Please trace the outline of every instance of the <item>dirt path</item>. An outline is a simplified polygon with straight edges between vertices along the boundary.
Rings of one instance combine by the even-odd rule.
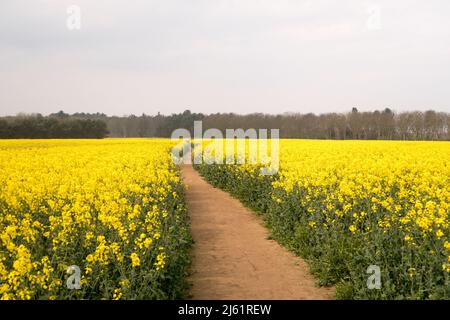
[[[184,180],[188,187],[187,192],[187,202],[191,223],[191,230],[194,240],[192,272],[189,281],[192,285],[191,293],[193,299],[327,299],[332,298],[334,292],[330,288],[317,288],[305,262],[280,246],[277,242],[267,239],[269,233],[263,225],[261,219],[228,194],[207,184],[191,166],[184,166],[182,170]]]

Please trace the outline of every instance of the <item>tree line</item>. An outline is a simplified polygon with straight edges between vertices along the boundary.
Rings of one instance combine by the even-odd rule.
[[[201,120],[203,129],[216,128],[225,133],[225,129],[280,129],[280,138],[328,139],[400,140],[450,140],[450,114],[431,110],[423,112],[406,112],[396,113],[388,108],[380,111],[366,112],[360,112],[356,107],[349,113],[330,113],[317,115],[312,113],[304,114],[293,113],[276,115],[257,113],[245,115],[230,113],[218,113],[212,114],[194,113],[188,110],[182,113],[167,115],[158,114],[154,115],[128,116],[124,117],[110,116],[100,113],[77,113],[70,115],[62,111],[45,117],[40,115],[11,117],[0,119],[0,137],[26,137],[32,137],[65,138],[70,137],[74,138],[103,137],[107,135],[111,137],[170,137],[172,132],[176,129],[183,128],[188,129],[193,136],[194,121]]]
[[[62,118],[54,116],[44,117],[40,115],[22,115],[14,117],[6,117],[0,119],[0,139],[55,139],[78,138],[93,138],[98,139],[106,137],[108,133],[106,122],[96,119],[82,119],[71,117],[66,117]]]

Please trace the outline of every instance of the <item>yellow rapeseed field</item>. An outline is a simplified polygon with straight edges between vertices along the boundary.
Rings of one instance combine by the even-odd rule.
[[[118,140],[109,139],[105,140],[34,140],[0,141],[0,299],[55,299],[78,298],[88,299],[177,298],[183,289],[183,279],[188,261],[187,251],[190,241],[187,224],[182,185],[178,169],[171,161],[170,150],[172,144],[170,140],[156,139],[130,139]],[[69,289],[67,283],[69,276],[67,270],[69,266],[77,266],[80,270],[80,289]]]
[[[0,141],[0,298],[5,299],[160,299],[181,297],[184,287],[190,241],[182,183],[178,167],[172,162],[170,150],[174,143],[163,139],[107,139],[103,140],[22,140]],[[438,142],[281,140],[279,172],[273,176],[260,175],[260,165],[200,164],[195,166],[210,182],[229,191],[263,214],[275,238],[283,244],[309,260],[312,269],[322,285],[336,285],[339,298],[370,299],[450,299],[450,142]],[[74,289],[67,285],[70,275],[66,272],[71,265],[80,268],[80,289]],[[368,287],[368,271],[378,266],[381,274],[381,288],[375,289]]]
[[[399,299],[408,298],[450,298],[450,142],[358,141],[280,140],[280,170],[276,176],[262,176],[256,165],[196,165],[197,169],[212,183],[232,192],[250,206],[262,212],[277,239],[301,255],[309,259],[313,270],[323,284],[337,285],[338,295],[343,298]],[[367,288],[367,268],[372,265],[379,266],[381,273],[382,287],[378,291]]]

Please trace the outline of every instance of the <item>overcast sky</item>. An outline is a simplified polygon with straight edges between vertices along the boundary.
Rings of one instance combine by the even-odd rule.
[[[268,113],[349,111],[352,107],[368,110],[390,107],[397,111],[433,109],[450,112],[450,0],[347,1],[303,0],[77,0],[0,0],[0,115],[37,112],[47,114],[62,109],[67,112],[103,112],[110,115],[170,113],[190,109],[197,112],[264,112]],[[72,29],[78,20],[76,12],[67,10],[72,4],[80,7],[81,29]]]

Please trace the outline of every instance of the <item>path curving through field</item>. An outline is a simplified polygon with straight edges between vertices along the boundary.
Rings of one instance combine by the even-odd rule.
[[[191,221],[191,232],[195,242],[192,252],[193,263],[191,269],[191,274],[188,280],[192,284],[191,292],[191,299],[328,299],[333,298],[333,290],[329,288],[318,288],[304,261],[282,247],[275,240],[268,240],[269,233],[260,218],[227,193],[213,187],[202,179],[200,175],[190,166],[184,165],[182,169],[183,178],[187,187],[186,197],[189,214]]]

